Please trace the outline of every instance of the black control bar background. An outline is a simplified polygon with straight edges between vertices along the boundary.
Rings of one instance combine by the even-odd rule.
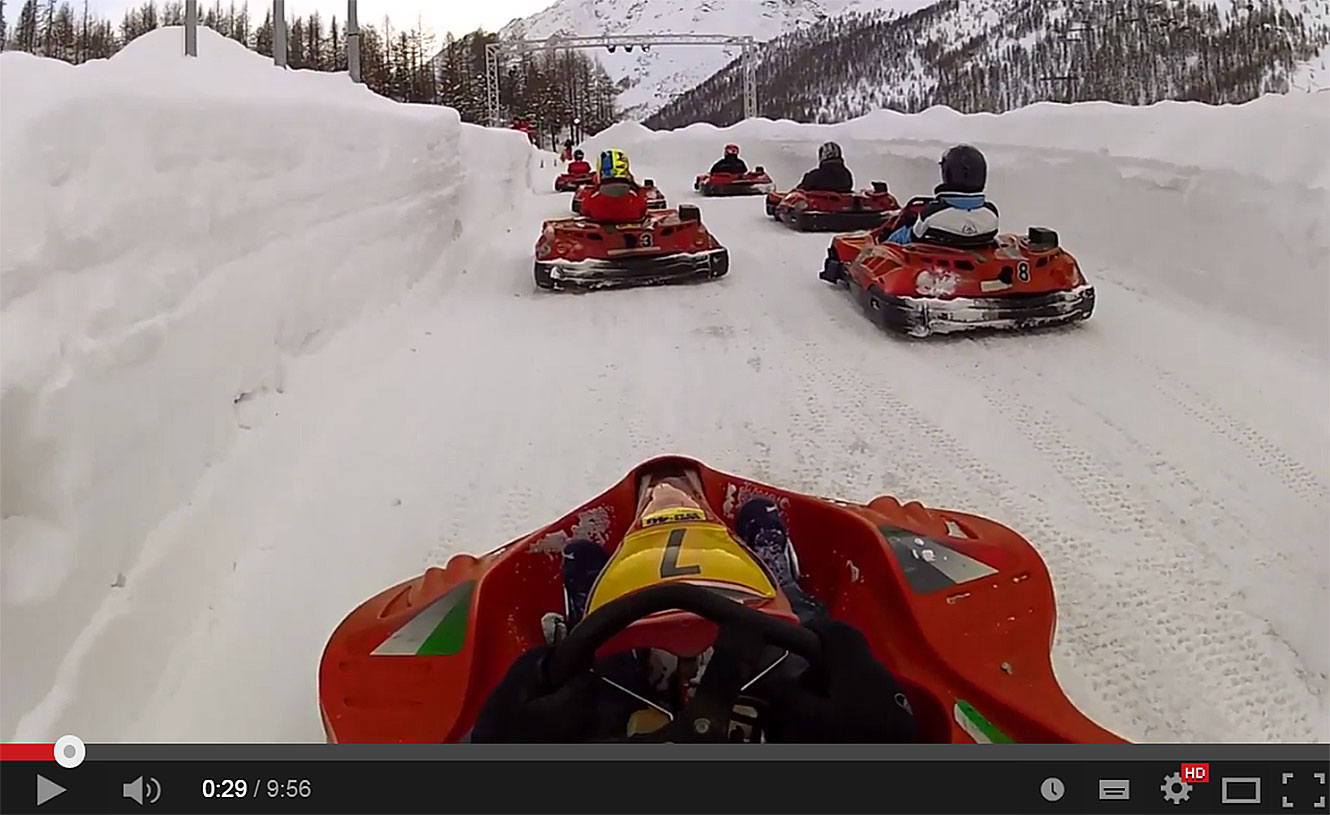
[[[86,761],[75,769],[63,769],[53,762],[7,761],[0,764],[0,811],[17,814],[134,813],[193,815],[199,813],[468,813],[579,815],[709,815],[849,815],[897,813],[1060,815],[1110,813],[1117,815],[1228,813],[1325,813],[1326,788],[1314,775],[1326,773],[1330,761],[1211,761],[1211,782],[1193,785],[1188,800],[1175,804],[1166,801],[1160,789],[1165,776],[1180,770],[1177,761],[798,761],[778,760],[692,761],[601,760],[593,762],[516,759],[512,760],[296,761]],[[1222,777],[1260,777],[1261,803],[1224,804],[1221,800]],[[1100,779],[1127,779],[1131,783],[1129,800],[1098,800]],[[37,774],[64,787],[66,791],[36,806]],[[1047,801],[1040,789],[1048,778],[1059,779],[1063,793],[1057,801]],[[124,785],[143,777],[144,803],[124,797]],[[238,789],[237,780],[244,780],[247,797],[221,797]],[[157,801],[149,803],[154,783],[160,786]],[[307,782],[308,797],[301,797],[302,782]],[[205,782],[215,797],[204,798]]]

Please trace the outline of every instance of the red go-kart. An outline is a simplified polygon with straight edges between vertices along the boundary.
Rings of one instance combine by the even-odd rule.
[[[643,188],[646,192],[648,205],[648,210],[663,210],[667,208],[667,199],[661,190],[657,187],[652,179],[645,179],[643,183]]]
[[[876,657],[894,673],[911,705],[921,741],[945,743],[1116,743],[1124,740],[1089,720],[1065,696],[1052,671],[1049,654],[1056,617],[1049,572],[1031,545],[1009,528],[974,515],[881,497],[857,504],[804,495],[719,472],[691,459],[667,456],[641,464],[614,486],[556,521],[484,555],[464,554],[377,594],[352,611],[333,632],[319,665],[319,704],[328,741],[439,743],[465,741],[487,696],[519,655],[541,643],[553,646],[545,666],[555,686],[590,671],[609,655],[633,650],[655,668],[654,699],[602,679],[597,692],[629,712],[605,725],[604,740],[761,741],[767,703],[760,678],[773,667],[735,659],[731,646],[756,638],[799,657],[817,668],[820,640],[797,622],[789,602],[767,571],[730,532],[737,509],[750,497],[762,494],[775,502],[789,527],[805,589],[825,603],[833,616],[863,631]],[[580,623],[566,626],[559,552],[573,536],[593,539],[610,553]],[[713,669],[737,681],[702,682]]]
[[[534,274],[537,287],[553,290],[588,290],[652,285],[723,277],[729,270],[729,253],[702,224],[700,212],[695,206],[683,205],[676,210],[649,210],[644,219],[638,222],[614,224],[602,223],[583,217],[545,221],[536,248]]]
[[[564,173],[559,175],[556,179],[554,187],[556,192],[575,192],[580,188],[595,183],[596,177],[595,172],[588,172],[586,173]]]
[[[888,330],[918,337],[977,329],[1018,329],[1057,325],[1089,319],[1095,306],[1095,289],[1086,280],[1074,257],[1060,247],[1056,231],[1032,226],[1025,236],[1010,234],[947,245],[917,241],[902,245],[885,242],[907,213],[916,212],[931,199],[916,198],[880,228],[835,236],[829,248],[822,275],[823,279],[845,284],[871,320]]]
[[[761,165],[752,171],[742,175],[726,173],[707,173],[698,175],[695,180],[694,189],[706,197],[721,196],[737,196],[767,194],[772,191],[774,182]]]
[[[808,232],[845,231],[868,229],[881,225],[900,206],[883,181],[874,181],[871,189],[852,194],[822,191],[808,191],[797,189],[787,193],[771,192],[766,197],[766,212],[771,217],[798,231]]]

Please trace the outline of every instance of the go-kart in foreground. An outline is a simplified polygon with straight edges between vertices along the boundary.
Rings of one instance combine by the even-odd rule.
[[[538,288],[554,290],[585,290],[652,285],[722,277],[729,271],[729,253],[706,228],[696,207],[684,204],[676,210],[652,209],[640,220],[623,223],[604,223],[581,217],[545,221],[536,248],[534,278]]]
[[[649,178],[640,187],[632,178],[627,155],[615,149],[602,154],[600,171],[592,184],[580,187],[573,194],[571,207],[578,217],[544,221],[536,247],[534,276],[537,287],[553,290],[587,290],[655,285],[724,276],[729,270],[729,253],[703,225],[698,207],[684,204],[674,211],[666,208],[666,198]]]
[[[1003,234],[950,245],[913,241],[903,244],[886,242],[906,214],[917,209],[929,199],[916,198],[879,228],[836,236],[829,247],[821,278],[846,285],[869,319],[885,329],[918,337],[978,329],[1024,329],[1057,325],[1089,319],[1095,306],[1095,288],[1086,281],[1074,257],[1061,248],[1055,230],[1031,226],[1027,235]]]
[[[765,569],[730,533],[737,507],[750,495],[765,495],[777,504],[796,548],[802,584],[832,615],[864,633],[874,656],[896,676],[913,712],[921,742],[1119,742],[1123,740],[1087,719],[1067,699],[1053,675],[1049,655],[1056,615],[1049,573],[1034,549],[1014,531],[978,516],[880,497],[861,505],[795,493],[710,469],[692,458],[663,457],[642,464],[611,488],[562,518],[486,555],[455,555],[446,565],[387,589],[359,606],[333,631],[319,670],[319,704],[329,742],[457,742],[467,738],[485,701],[518,656],[543,643],[553,644],[545,664],[548,680],[557,687],[580,678],[610,655],[634,650],[662,671],[657,699],[625,695],[607,680],[598,691],[626,713],[626,720],[606,723],[605,740],[760,741],[772,700],[755,695],[762,675],[793,653],[817,671],[821,658],[817,637],[795,623],[788,599]],[[565,605],[559,553],[574,535],[588,536],[610,553],[584,618],[564,634],[549,622]],[[644,497],[663,482],[686,493],[698,508],[644,513]],[[737,642],[765,641],[779,656],[768,665],[736,658]],[[726,681],[708,681],[708,671],[725,673]]]

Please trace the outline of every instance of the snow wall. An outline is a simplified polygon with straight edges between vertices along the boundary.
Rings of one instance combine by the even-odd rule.
[[[1330,295],[1330,95],[1326,93],[1268,95],[1243,105],[1213,106],[1190,102],[1164,102],[1139,108],[1100,102],[1071,104],[1041,103],[1003,114],[962,114],[940,106],[912,116],[885,110],[836,125],[808,125],[790,121],[750,120],[722,130],[703,123],[672,131],[651,131],[634,122],[619,123],[588,142],[587,152],[620,146],[641,166],[677,155],[684,143],[698,154],[699,173],[720,157],[725,143],[738,142],[751,163],[763,163],[779,187],[790,187],[816,163],[817,147],[825,139],[839,142],[858,186],[883,179],[901,200],[930,192],[939,180],[937,161],[948,146],[965,141],[981,147],[989,160],[989,193],[1000,210],[1003,230],[1022,231],[1030,224],[1058,229],[1065,245],[1094,275],[1105,269],[1170,268],[1168,277],[1142,276],[1120,281],[1148,294],[1164,292],[1224,313],[1298,353],[1324,360],[1330,353],[1326,314]],[[1247,225],[1235,234],[1234,223]]]
[[[336,74],[277,70],[270,61],[208,30],[200,31],[198,59],[182,56],[182,28],[167,28],[142,36],[113,58],[76,67],[15,52],[0,56],[0,223],[0,309],[3,527],[0,531],[1,738],[12,737],[19,720],[46,696],[73,641],[123,583],[151,531],[189,497],[200,477],[264,412],[264,394],[283,389],[283,361],[318,347],[329,335],[398,299],[426,276],[449,275],[448,254],[472,237],[467,231],[510,207],[540,156],[520,134],[462,126],[453,109],[392,103]]]

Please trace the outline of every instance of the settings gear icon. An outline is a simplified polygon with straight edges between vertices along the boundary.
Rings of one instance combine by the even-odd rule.
[[[1176,805],[1188,800],[1192,789],[1192,784],[1183,781],[1180,771],[1164,777],[1161,789],[1164,799]]]

